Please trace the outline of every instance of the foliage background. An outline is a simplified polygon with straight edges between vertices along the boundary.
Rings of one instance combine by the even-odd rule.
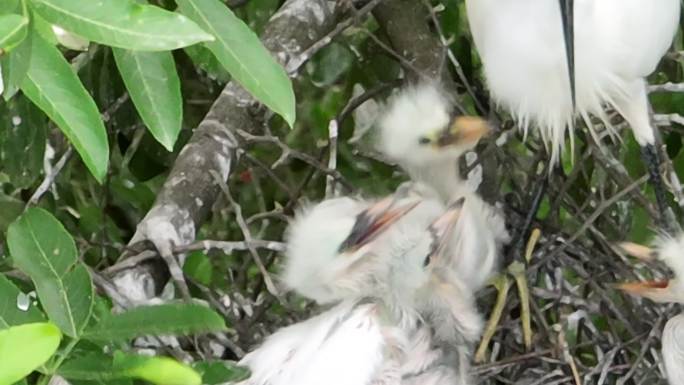
[[[196,232],[172,249],[175,256],[186,255],[182,275],[174,275],[175,282],[184,281],[191,296],[208,301],[225,319],[230,331],[203,341],[172,347],[197,355],[236,360],[273,330],[309,316],[315,307],[277,288],[280,241],[288,220],[303,202],[319,200],[334,193],[374,196],[389,193],[407,177],[373,151],[370,135],[362,136],[386,96],[407,78],[438,77],[458,96],[466,112],[488,117],[497,131],[478,147],[478,161],[462,170],[483,167],[482,195],[505,208],[510,228],[515,232],[525,220],[534,199],[539,196],[542,203],[531,224],[542,232],[525,270],[532,300],[533,349],[526,352],[522,342],[518,294],[511,290],[500,326],[495,334],[485,363],[473,367],[485,383],[586,383],[653,383],[663,381],[658,348],[662,324],[678,309],[630,299],[612,289],[613,282],[667,274],[661,266],[642,266],[616,253],[612,244],[623,239],[647,243],[654,234],[655,207],[636,143],[617,115],[622,141],[603,136],[599,144],[583,131],[576,131],[574,154],[565,153],[562,164],[544,183],[546,151],[534,134],[525,141],[507,115],[489,103],[477,54],[468,31],[462,0],[425,1],[388,0],[364,2],[339,1],[325,17],[321,34],[309,38],[316,43],[296,50],[306,61],[292,72],[298,117],[292,129],[283,120],[255,102],[245,106],[250,124],[227,114],[221,122],[236,144],[228,178],[203,209],[190,210],[189,216]],[[5,237],[8,225],[29,205],[42,207],[57,217],[76,240],[80,258],[107,282],[126,276],[151,283],[153,295],[182,297],[182,291],[161,294],[170,272],[141,232],[147,212],[170,197],[186,195],[185,203],[210,196],[198,186],[180,184],[176,192],[170,192],[169,173],[195,129],[222,105],[221,92],[231,77],[201,45],[173,52],[183,96],[183,120],[179,138],[170,153],[147,132],[125,89],[110,48],[92,43],[86,52],[61,49],[70,62],[82,61],[77,74],[103,114],[110,145],[110,163],[103,185],[96,182],[59,130],[21,94],[0,105],[0,242]],[[656,86],[674,82],[670,87],[653,86],[650,98],[670,162],[667,172],[684,177],[684,96],[682,82],[683,44],[680,32],[671,51],[648,81]],[[229,1],[230,8],[260,35],[268,29],[271,16],[284,4],[277,0]],[[0,251],[0,271],[27,292],[32,289],[25,276],[14,268],[5,246]],[[116,285],[106,288],[96,281],[99,291],[116,302],[116,296],[133,297],[139,294]],[[481,311],[488,313],[496,291],[488,287],[480,297]],[[520,257],[527,234],[507,251],[507,263]],[[44,180],[50,188],[38,201],[29,201]],[[672,184],[671,204],[681,217],[676,198],[682,186]],[[338,125],[338,136],[330,139],[331,122]],[[157,5],[172,8],[171,1],[156,1]],[[150,239],[157,247],[169,240]],[[209,240],[204,246],[191,240]],[[213,156],[209,149],[198,156]]]

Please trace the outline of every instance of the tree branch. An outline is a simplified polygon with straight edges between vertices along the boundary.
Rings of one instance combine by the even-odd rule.
[[[263,123],[265,112],[253,113],[256,102],[238,83],[232,81],[227,84],[206,115],[195,130],[191,139],[180,153],[152,208],[138,225],[130,245],[146,240],[151,241],[166,261],[172,276],[178,285],[184,285],[184,279],[178,262],[172,251],[176,247],[188,244],[194,240],[196,231],[205,219],[220,191],[212,173],[219,175],[223,180],[227,180],[236,159],[237,142],[235,136],[236,131],[253,132]],[[262,39],[263,44],[286,69],[289,63],[296,60],[306,49],[324,36],[333,26],[334,18],[326,0],[287,0],[266,26]],[[130,286],[132,282],[141,281],[138,275],[146,273],[137,266],[117,273],[112,280],[118,286],[125,285]],[[156,294],[149,289],[156,285],[146,285],[147,289],[126,287],[121,289],[138,293],[144,290],[146,296],[152,297]],[[123,253],[122,258],[130,256]]]

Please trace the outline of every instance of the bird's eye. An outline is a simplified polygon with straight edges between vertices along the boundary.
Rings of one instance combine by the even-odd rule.
[[[428,144],[432,141],[429,138],[425,137],[420,137],[418,142],[422,145]]]

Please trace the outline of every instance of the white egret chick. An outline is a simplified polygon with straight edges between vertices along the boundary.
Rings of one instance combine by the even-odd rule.
[[[485,0],[466,0],[466,6],[471,33],[476,47],[483,63],[485,78],[493,100],[510,112],[519,125],[526,133],[530,126],[538,129],[546,145],[550,147],[552,164],[557,162],[565,141],[566,133],[574,128],[575,117],[583,118],[594,135],[589,116],[599,117],[611,131],[613,129],[603,107],[608,104],[621,114],[631,127],[649,169],[661,212],[665,212],[666,202],[659,170],[658,152],[655,147],[654,128],[650,120],[645,77],[652,73],[671,44],[677,29],[680,13],[680,0],[558,0],[521,0],[517,1]]]
[[[648,298],[656,302],[669,302],[684,303],[684,260],[684,233],[676,237],[666,237],[659,240],[655,250],[643,246],[630,243],[623,243],[622,248],[639,259],[649,261],[655,259],[662,261],[674,272],[674,278],[669,280],[626,283],[618,286],[623,290],[631,294]],[[668,380],[671,385],[684,384],[684,313],[669,319],[664,328],[662,336],[662,353]]]
[[[480,118],[467,116],[453,116],[453,107],[445,93],[435,83],[424,83],[414,86],[410,86],[390,99],[379,122],[377,136],[377,148],[389,158],[397,163],[408,173],[412,180],[431,187],[446,202],[462,197],[466,198],[461,219],[455,230],[458,236],[454,238],[457,243],[452,254],[458,256],[455,268],[471,289],[476,290],[483,286],[497,268],[501,246],[509,240],[503,217],[496,209],[485,202],[459,177],[459,158],[478,143],[479,139],[489,131],[487,123]],[[415,188],[429,194],[423,186]]]
[[[423,203],[410,210],[415,203],[391,204],[387,199],[374,204],[341,198],[324,202],[303,213],[301,218],[296,219],[288,235],[288,242],[306,242],[327,247],[309,251],[320,253],[307,255],[313,262],[306,275],[317,283],[313,286],[304,285],[298,278],[293,286],[306,295],[326,302],[340,300],[335,306],[319,315],[280,330],[266,339],[261,346],[244,357],[240,364],[250,367],[252,375],[242,385],[317,385],[321,384],[340,385],[402,384],[469,385],[467,362],[457,367],[447,353],[436,345],[434,328],[437,315],[451,314],[440,319],[443,323],[451,325],[448,338],[470,344],[478,337],[481,322],[471,296],[458,281],[446,282],[439,272],[438,262],[447,258],[453,225],[459,218],[462,201],[428,225],[421,224],[426,215],[412,215],[420,210]],[[285,258],[305,258],[297,253],[308,249],[292,245]],[[404,216],[385,226],[384,234],[368,235],[384,223],[388,215],[390,219]],[[298,266],[305,269],[305,263],[287,261],[286,270]],[[306,222],[311,221],[319,225],[315,232]],[[347,282],[357,283],[356,288],[347,286]],[[317,220],[319,216],[326,216],[326,221]],[[336,218],[325,215],[336,213]],[[430,203],[424,209],[430,210]]]
[[[377,270],[386,268],[388,262],[379,257],[385,255],[386,242],[382,242],[382,234],[420,203],[417,199],[400,202],[391,197],[373,203],[344,197],[327,200],[305,209],[296,216],[286,232],[287,247],[282,279],[288,288],[322,304],[360,296],[373,285]],[[433,211],[433,216],[437,215],[438,211]]]

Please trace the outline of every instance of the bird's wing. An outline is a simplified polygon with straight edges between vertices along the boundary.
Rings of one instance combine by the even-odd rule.
[[[618,54],[614,55],[616,68],[623,69],[622,75],[630,77],[645,77],[654,71],[656,66],[671,44],[677,29],[680,15],[680,0],[603,0],[598,2],[594,0],[581,0],[576,3],[577,8],[592,8],[594,13],[594,21],[596,30],[595,41],[602,42],[601,46],[609,53],[614,50]]]
[[[353,303],[345,302],[314,318],[280,330],[267,339],[263,345],[246,356],[240,363],[250,368],[252,375],[243,385],[359,385],[379,383],[392,383],[375,381],[381,376],[393,376],[389,372],[399,372],[389,365],[387,351],[392,342],[388,340],[387,328],[381,324],[379,316],[380,306],[372,303]]]
[[[466,196],[466,200],[459,221],[454,230],[452,249],[452,266],[459,276],[474,290],[480,289],[498,268],[501,246],[509,241],[509,235],[506,229],[503,217],[492,207],[483,201],[475,194],[471,193]]]
[[[477,49],[481,52],[485,47],[484,41],[488,28],[487,24],[492,22],[491,18],[487,17],[496,9],[496,1],[488,0],[466,0],[466,9],[468,17],[469,28]]]
[[[667,322],[663,331],[662,338],[662,351],[665,367],[670,384],[684,384],[684,313],[674,317]]]

